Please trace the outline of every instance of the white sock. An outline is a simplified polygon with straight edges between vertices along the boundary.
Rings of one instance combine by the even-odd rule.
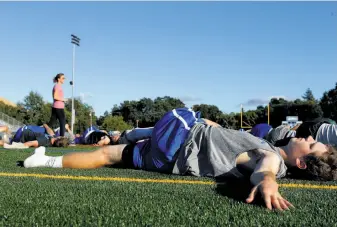
[[[36,149],[35,148],[34,154],[27,158],[24,162],[24,166],[25,168],[40,167],[47,167],[58,168],[62,168],[62,162],[63,156],[54,157],[52,156],[46,156],[45,153],[45,147],[40,147]]]

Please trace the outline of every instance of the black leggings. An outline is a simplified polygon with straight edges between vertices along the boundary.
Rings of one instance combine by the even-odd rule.
[[[64,109],[60,109],[52,107],[52,112],[50,120],[48,124],[51,128],[53,126],[56,120],[57,119],[58,119],[60,127],[60,136],[64,136],[65,132],[65,114]]]

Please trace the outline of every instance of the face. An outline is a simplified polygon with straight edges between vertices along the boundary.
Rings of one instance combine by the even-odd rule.
[[[289,150],[288,156],[288,160],[291,164],[295,164],[297,159],[300,159],[307,155],[312,154],[316,154],[314,155],[320,156],[326,152],[327,152],[328,148],[327,146],[321,143],[314,140],[312,136],[310,136],[306,138],[292,138],[287,145]]]
[[[65,80],[66,79],[64,75],[60,76],[60,78],[58,80],[59,83],[63,84]]]

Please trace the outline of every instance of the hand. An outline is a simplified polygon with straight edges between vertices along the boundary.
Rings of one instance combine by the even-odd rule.
[[[294,208],[294,206],[280,195],[278,191],[278,185],[276,181],[272,179],[265,179],[259,184],[254,187],[253,188],[249,196],[246,200],[247,203],[251,203],[254,199],[258,191],[260,192],[265,202],[266,206],[271,211],[273,207],[281,211],[285,210],[289,210],[289,206],[290,207]]]

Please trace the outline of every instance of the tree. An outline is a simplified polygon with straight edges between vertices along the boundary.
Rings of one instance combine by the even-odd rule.
[[[302,97],[305,101],[312,102],[314,102],[315,104],[316,100],[317,99],[315,99],[313,94],[310,88],[308,88]]]
[[[240,124],[237,117],[235,117],[240,115],[236,113],[231,112],[233,113],[227,114],[222,113],[219,118],[217,123],[226,128],[233,129],[238,129],[240,128]]]
[[[105,118],[103,123],[102,126],[105,129],[109,130],[113,130],[124,131],[124,130],[133,128],[132,126],[128,124],[124,121],[122,116],[112,116],[110,115]]]
[[[324,92],[323,96],[320,101],[320,105],[322,109],[324,114],[323,115],[324,117],[332,119],[336,121],[337,121],[337,82],[334,88],[326,92]]]
[[[115,104],[111,111],[112,116],[122,116],[124,121],[130,125],[134,125],[138,119],[139,123],[139,127],[149,127],[154,125],[166,112],[175,108],[184,107],[185,105],[181,100],[167,96],[163,97],[158,97],[152,101],[150,98],[143,98],[138,101],[128,101],[130,100],[125,101],[118,106]]]
[[[108,111],[105,111],[103,115],[104,116],[99,116],[96,121],[96,123],[99,127],[102,126],[103,123],[105,118],[109,116],[110,115]]]
[[[44,105],[43,97],[38,93],[36,92],[30,91],[30,93],[24,98],[24,102],[22,103],[24,108],[28,110],[41,110],[43,105]]]
[[[89,127],[91,122],[91,118],[90,114],[93,109],[90,105],[83,103],[80,98],[75,98],[74,101],[75,115],[75,119],[74,132],[78,133],[82,132]],[[65,108],[66,122],[70,123],[71,121],[71,101],[69,101],[65,103]],[[96,117],[93,113],[92,120],[92,122],[96,122]]]
[[[201,113],[201,117],[204,118],[211,120],[218,123],[219,120],[222,116],[223,118],[222,113],[217,106],[213,105],[201,104],[199,105],[195,105],[191,108],[195,111],[200,111]]]
[[[23,103],[18,103],[18,106],[20,106],[22,110],[21,112],[23,115],[23,123],[25,124],[36,125],[40,125],[49,121],[51,111],[46,108],[44,103],[43,98],[39,93],[32,91],[28,94],[28,95],[24,97],[24,99]]]

